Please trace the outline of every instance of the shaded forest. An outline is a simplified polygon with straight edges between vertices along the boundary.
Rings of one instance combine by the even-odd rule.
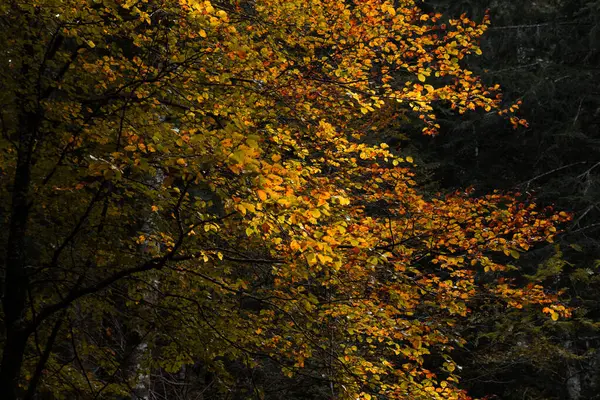
[[[580,400],[600,398],[600,1],[394,0],[221,0],[0,0],[0,83],[0,229],[1,256],[0,400],[106,399],[282,399],[479,399]]]
[[[599,206],[599,178],[600,68],[599,3],[586,1],[526,2],[483,2],[435,2],[435,7],[456,16],[465,13],[478,19],[488,10],[492,18],[492,24],[482,41],[483,56],[472,62],[473,69],[485,79],[502,84],[505,99],[523,101],[520,113],[530,124],[515,131],[494,115],[481,113],[459,118],[450,115],[443,124],[448,134],[412,142],[438,185],[447,190],[472,185],[478,190],[487,191],[495,189],[523,192],[536,198],[544,204],[573,212],[573,218],[555,244],[538,247],[519,260],[520,267],[527,272],[526,278],[544,282],[554,290],[565,289],[569,304],[576,309],[573,319],[549,324],[533,315],[516,315],[487,307],[465,327],[465,334],[471,335],[476,346],[465,348],[461,355],[468,366],[465,377],[473,393],[482,396],[493,394],[502,399],[595,399],[599,393],[598,312]]]

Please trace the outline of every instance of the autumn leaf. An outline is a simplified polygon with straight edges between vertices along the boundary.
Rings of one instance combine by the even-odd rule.
[[[257,194],[261,201],[266,201],[267,199],[267,195],[265,191],[259,189],[258,191],[257,189]]]

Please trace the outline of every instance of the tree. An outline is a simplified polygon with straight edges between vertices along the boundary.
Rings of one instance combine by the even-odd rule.
[[[436,133],[433,102],[449,104],[461,113],[478,108],[501,111],[497,85],[489,89],[460,64],[465,55],[480,52],[476,42],[487,26],[462,18],[439,24],[439,14],[423,14],[412,2],[266,1],[77,1],[39,0],[1,2],[2,44],[2,187],[5,249],[3,308],[4,333],[0,388],[6,399],[33,398],[38,392],[87,398],[128,396],[149,389],[157,375],[185,374],[196,364],[218,377],[221,388],[228,389],[226,360],[235,360],[252,369],[263,360],[276,363],[287,376],[301,375],[328,383],[332,397],[368,399],[378,394],[393,398],[464,398],[449,352],[462,341],[453,327],[479,295],[512,307],[541,304],[553,320],[570,312],[537,284],[521,289],[506,276],[508,261],[537,242],[551,240],[567,213],[552,214],[520,201],[518,195],[493,194],[477,198],[466,192],[428,200],[418,194],[409,167],[413,159],[396,157],[385,144],[369,144],[368,135],[388,111],[421,118],[424,133]]]

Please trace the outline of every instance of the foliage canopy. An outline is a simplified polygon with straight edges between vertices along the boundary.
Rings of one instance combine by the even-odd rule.
[[[68,0],[2,1],[0,21],[6,33],[2,38],[2,130],[0,162],[6,249],[3,306],[4,334],[0,387],[7,399],[30,398],[38,391],[89,398],[127,396],[157,370],[175,373],[199,361],[225,377],[223,359],[243,360],[251,368],[267,358],[279,365],[286,376],[303,375],[331,383],[331,396],[342,398],[464,398],[449,351],[462,342],[452,326],[468,312],[470,302],[482,297],[511,307],[539,304],[554,319],[569,312],[539,286],[520,288],[510,280],[510,260],[540,241],[552,240],[558,223],[569,218],[565,213],[553,215],[512,195],[494,194],[477,198],[466,192],[431,199],[419,195],[409,169],[413,159],[396,157],[385,143],[373,144],[372,134],[390,113],[422,121],[424,133],[434,134],[438,128],[431,104],[446,103],[461,113],[479,108],[503,113],[497,86],[487,88],[460,63],[467,54],[480,54],[477,42],[487,24],[423,13],[410,1],[322,1]],[[220,384],[225,391],[230,383],[224,377]]]

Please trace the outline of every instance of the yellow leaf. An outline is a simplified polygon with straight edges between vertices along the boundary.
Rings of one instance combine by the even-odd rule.
[[[294,251],[300,250],[300,245],[296,240],[292,240],[290,243],[290,249]]]
[[[177,164],[183,166],[187,165],[186,164],[186,161],[182,158],[180,158],[177,160]]]
[[[313,217],[318,218],[321,216],[321,212],[317,209],[312,209],[310,212]]]
[[[199,35],[204,38],[207,37],[206,31],[202,29],[199,31]]]
[[[405,158],[407,162],[412,163],[414,162],[414,159],[410,156],[408,156]]]
[[[417,77],[419,81],[424,82],[425,82],[426,78],[423,74],[418,74]]]
[[[248,211],[253,213],[256,212],[256,207],[251,203],[242,203],[243,205]]]
[[[244,205],[242,204],[238,204],[237,207],[238,211],[240,211],[243,216],[245,216],[247,212],[247,211]]]
[[[339,200],[340,205],[349,205],[350,203],[349,199],[342,197],[340,197]]]

